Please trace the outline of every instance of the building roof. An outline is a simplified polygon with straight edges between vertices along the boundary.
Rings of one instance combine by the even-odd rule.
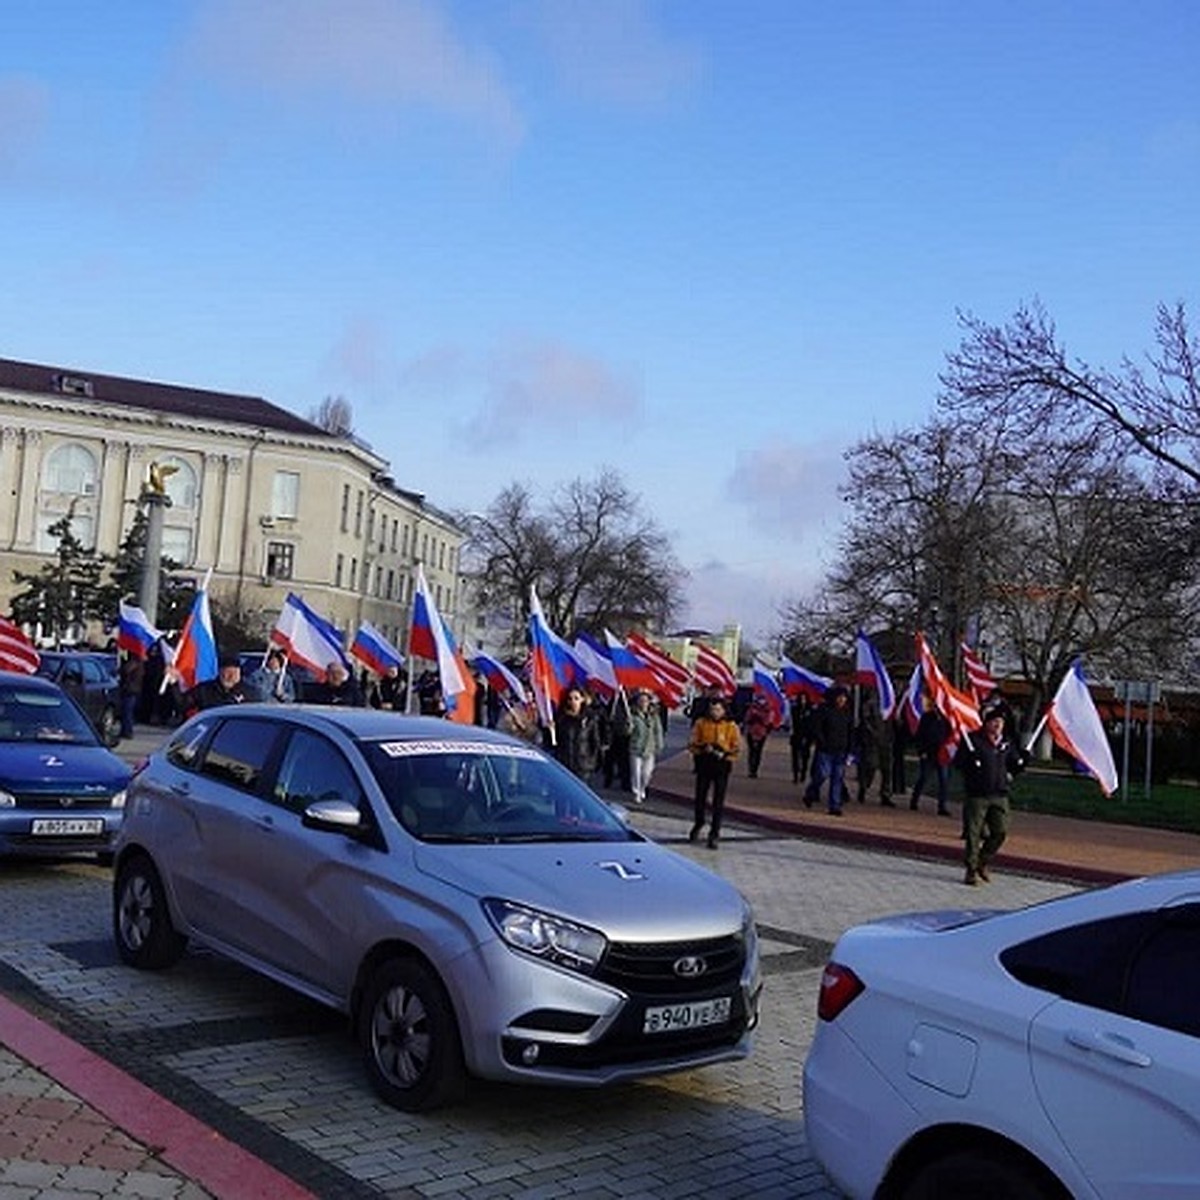
[[[329,436],[321,427],[259,397],[226,393],[100,374],[80,370],[0,359],[0,389],[42,396],[53,396],[177,415],[299,434]]]

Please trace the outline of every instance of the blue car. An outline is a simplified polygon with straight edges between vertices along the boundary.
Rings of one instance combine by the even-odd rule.
[[[57,684],[39,677],[0,671],[0,855],[55,857],[71,854],[94,854],[107,861],[124,814],[125,792],[132,773],[130,767],[104,746],[80,708]]]

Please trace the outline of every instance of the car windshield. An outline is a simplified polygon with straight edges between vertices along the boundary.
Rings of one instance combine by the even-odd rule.
[[[570,773],[532,747],[446,741],[409,742],[384,740],[365,744],[363,750],[395,816],[408,831],[425,842],[476,842],[626,841],[638,838],[611,809]]]
[[[13,685],[0,688],[0,743],[20,743],[40,742],[61,744],[65,743],[91,745],[96,744],[96,736],[86,720],[74,705],[64,696],[55,692]]]

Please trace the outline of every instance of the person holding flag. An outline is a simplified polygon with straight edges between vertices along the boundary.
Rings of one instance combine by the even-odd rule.
[[[1005,737],[1005,714],[1000,707],[992,707],[984,711],[982,729],[972,738],[964,738],[957,760],[964,777],[966,842],[964,883],[970,887],[990,880],[988,864],[1006,840],[1009,821],[1009,783],[1027,764],[1027,753]]]

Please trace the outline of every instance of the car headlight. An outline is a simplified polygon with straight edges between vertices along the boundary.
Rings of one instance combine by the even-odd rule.
[[[16,808],[16,799],[14,795],[0,788],[0,808]]]
[[[122,789],[113,795],[110,803],[112,808],[117,809],[124,809],[126,801],[126,790]]]
[[[555,916],[502,900],[489,898],[482,901],[485,913],[502,938],[511,948],[580,972],[588,973],[596,967],[607,948],[607,939],[600,933]]]

